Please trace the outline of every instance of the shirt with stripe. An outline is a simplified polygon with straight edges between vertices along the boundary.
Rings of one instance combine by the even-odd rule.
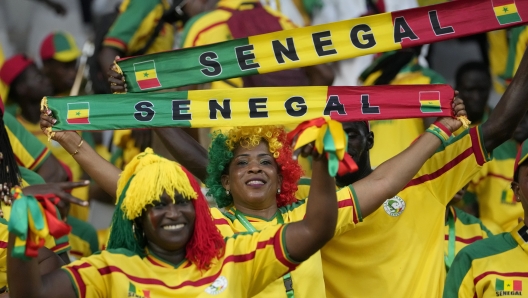
[[[291,272],[295,298],[325,297],[325,289],[323,280],[321,259],[319,251]],[[336,228],[336,235],[341,234],[355,227],[358,222],[362,220],[361,215],[356,208],[357,204],[353,188],[347,187],[337,192],[338,204],[338,220]],[[255,229],[260,230],[272,225],[278,224],[277,216],[282,216],[283,222],[288,223],[302,220],[305,217],[308,200],[300,200],[293,204],[280,208],[277,214],[269,220],[252,216],[244,215]],[[243,233],[247,231],[243,224],[235,217],[235,209],[231,208],[226,212],[222,213],[219,209],[211,209],[216,225],[224,236],[235,233]],[[263,298],[270,297],[286,297],[286,293],[283,279],[281,277],[267,287],[255,297]]]
[[[79,297],[150,297],[154,298],[171,297],[212,297],[208,292],[216,293],[215,297],[250,297],[261,291],[268,284],[299,265],[290,258],[286,249],[284,239],[287,225],[275,225],[254,233],[242,233],[225,238],[226,246],[224,256],[214,261],[209,269],[200,271],[186,259],[179,264],[171,264],[149,251],[144,259],[124,249],[105,251],[77,261],[63,267],[70,277],[73,286]],[[136,289],[132,296],[128,296],[131,288]],[[138,292],[144,294],[136,296]],[[149,296],[145,295],[147,291]]]
[[[457,192],[468,183],[471,178],[489,158],[488,154],[485,150],[480,128],[479,126],[467,130],[440,146],[436,152],[422,167],[414,178],[393,198],[388,200],[353,229],[330,240],[321,250],[324,278],[328,297],[426,297],[430,298],[441,297],[445,279],[444,250],[445,211],[448,203]],[[395,202],[405,202],[404,209],[395,209]]]
[[[453,217],[455,225],[455,256],[463,248],[479,240],[485,239],[494,236],[479,219],[453,206],[449,206],[448,211]],[[445,225],[444,244],[444,251],[445,255],[448,255],[449,237],[449,227],[447,221]]]
[[[472,179],[464,196],[464,200],[470,202],[474,200],[478,201],[479,211],[479,216],[483,223],[495,234],[511,231],[518,223],[518,218],[523,217],[523,209],[520,203],[515,200],[514,194],[511,188],[511,183],[513,179],[513,171],[518,145],[515,141],[509,140],[495,149],[493,153],[493,159],[485,165],[479,173]]]
[[[461,250],[455,259],[448,274],[444,291],[443,297],[447,298],[456,297],[495,297],[499,296],[512,297],[528,297],[528,238],[527,229],[524,223],[520,223],[509,233],[502,233],[470,245]]]
[[[12,115],[5,113],[3,117],[4,125],[6,130],[18,165],[32,170],[38,170],[43,163],[51,154],[48,148],[37,138],[15,119]]]
[[[414,118],[410,119],[380,120],[374,121],[370,121],[370,128],[376,137],[376,140],[373,147],[370,151],[371,165],[375,168],[385,161],[393,157],[404,150],[418,137],[425,131],[423,119],[419,118]],[[441,75],[430,69],[419,65],[417,59],[413,59],[409,64],[402,68],[395,78],[390,83],[390,85],[415,85],[438,84],[446,84],[445,80]],[[364,86],[372,85],[381,73],[377,71],[365,79]]]
[[[504,72],[502,76],[506,85],[512,80],[520,64],[521,59],[526,48],[528,44],[528,26],[519,26],[521,27],[512,28],[510,32],[509,41],[506,64]]]
[[[170,7],[166,0],[124,0],[119,8],[120,14],[105,37],[102,45],[114,48],[122,52],[126,55],[131,55],[140,50],[145,46],[166,9]],[[155,40],[145,53],[147,54],[171,50],[174,43],[174,30],[171,24],[165,23]]]
[[[227,22],[233,13],[218,7],[223,7],[234,10],[240,10],[252,8],[252,3],[258,3],[258,0],[220,0],[217,5],[217,9],[197,15],[190,19],[185,26],[181,38],[181,47],[185,48],[211,44],[225,41],[233,39],[231,32],[228,27]],[[241,78],[235,78],[224,81],[211,82],[211,89],[221,89],[237,87],[242,87],[243,83]],[[267,6],[263,7],[272,15],[277,17],[280,24],[284,30],[291,29],[296,27],[289,19],[280,13],[271,9]]]
[[[16,120],[23,125],[24,128],[35,136],[41,143],[45,145],[60,162],[68,167],[72,174],[71,181],[78,181],[82,179],[83,170],[79,164],[75,160],[73,156],[57,142],[53,140],[49,142],[47,136],[42,131],[39,123],[34,124],[28,121],[21,116],[20,111],[17,112]],[[89,208],[87,207],[72,204],[70,208],[70,214],[82,220],[88,220]],[[80,187],[72,190],[72,195],[83,200],[88,200],[88,187]],[[86,140],[89,133],[83,133],[82,135]]]
[[[69,235],[69,240],[71,247],[69,254],[71,259],[79,259],[83,257],[86,257],[91,255],[99,250],[99,244],[97,232],[93,226],[87,222],[82,221],[72,216],[68,216],[67,221],[68,225],[72,226],[72,229]]]

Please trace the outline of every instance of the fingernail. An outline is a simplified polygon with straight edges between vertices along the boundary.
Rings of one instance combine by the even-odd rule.
[[[90,180],[85,180],[84,179],[83,184],[88,185],[90,182]]]
[[[83,206],[88,206],[89,204],[89,202],[88,201],[84,201],[80,204]]]
[[[51,115],[52,113],[53,112],[49,109],[47,109],[47,115]]]
[[[54,124],[58,121],[55,119],[53,119],[52,122]]]

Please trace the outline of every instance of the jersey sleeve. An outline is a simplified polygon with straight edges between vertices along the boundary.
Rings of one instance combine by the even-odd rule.
[[[475,297],[475,293],[476,289],[474,285],[473,278],[470,255],[466,253],[467,249],[463,248],[457,255],[448,273],[445,285],[443,294],[443,298],[466,297]]]
[[[354,228],[356,224],[363,220],[357,199],[354,188],[350,185],[337,191],[338,207],[338,216],[337,223],[334,236],[340,235]]]
[[[249,258],[250,259],[240,263],[238,270],[248,278],[248,297],[254,296],[266,287],[267,285],[288,272],[294,270],[299,263],[291,259],[286,248],[285,237],[285,233],[288,225],[276,225],[265,228],[261,231],[253,233],[243,233],[230,238],[234,242],[232,245],[232,257],[226,253],[226,259],[231,257],[235,259]]]
[[[48,148],[36,137],[30,132],[10,114],[6,113],[3,118],[6,130],[16,159],[18,164],[19,165],[34,171],[39,169],[42,164],[51,154]]]
[[[155,23],[153,18],[149,23],[146,17],[150,17],[153,11],[160,2],[156,0],[129,0],[122,3],[119,15],[107,34],[102,45],[114,48],[124,53],[127,53],[133,42],[139,39],[139,35],[143,35],[143,39],[147,39],[148,33],[154,31]],[[163,12],[163,8],[159,6],[161,11],[160,16]]]
[[[104,281],[102,276],[98,269],[101,268],[106,267],[107,263],[103,255],[107,252],[103,252],[100,254],[94,255],[71,263],[62,267],[69,277],[75,292],[76,292],[78,298],[93,297],[108,297],[107,289],[104,285]]]
[[[438,148],[434,155],[427,160],[418,173],[407,185],[407,187],[422,184],[426,185],[432,194],[444,205],[448,203],[458,191],[464,187],[481,169],[482,165],[493,158],[486,151],[480,125],[467,130],[455,137],[450,138],[450,140]]]

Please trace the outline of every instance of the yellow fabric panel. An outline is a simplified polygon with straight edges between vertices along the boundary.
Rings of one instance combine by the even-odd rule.
[[[521,34],[520,33],[519,39],[516,45],[516,51],[515,62],[514,71],[513,73],[515,74],[520,64],[521,59],[525,50],[528,45],[528,27],[527,25]]]
[[[130,289],[140,290],[144,292],[149,291],[151,297],[188,297],[209,296],[205,293],[213,292],[216,297],[250,297],[258,292],[269,283],[288,271],[288,267],[294,268],[296,264],[290,262],[282,242],[284,226],[276,225],[257,233],[242,235],[227,239],[225,253],[218,261],[214,262],[209,270],[201,271],[185,259],[181,264],[173,265],[150,253],[144,258],[130,255],[128,251],[121,249],[110,251],[104,251],[97,255],[93,255],[63,267],[70,275],[71,280],[77,289],[86,286],[86,297],[127,297]],[[141,278],[145,282],[135,281],[131,284],[131,279],[124,274],[117,272],[102,275],[98,270],[109,266],[115,266],[130,276]],[[236,256],[254,255],[253,258],[242,257],[246,261],[236,261]],[[257,249],[257,243],[269,243],[261,248]],[[183,283],[188,284],[177,290],[169,289],[177,287]],[[76,272],[81,276],[77,280],[72,272]],[[235,261],[226,262],[227,257],[232,259],[235,255]]]
[[[424,165],[415,179],[422,177],[423,181],[406,187],[390,200],[398,202],[405,207],[400,212],[394,212],[389,206],[389,200],[349,231],[331,240],[321,250],[326,291],[328,297],[336,298],[347,297],[352,293],[357,297],[441,297],[445,278],[444,251],[443,246],[446,204],[460,190],[480,168],[471,150],[482,150],[481,144],[472,144],[470,135],[466,134],[464,138],[460,139],[434,155]],[[452,166],[448,166],[452,159],[469,149],[470,155]],[[443,168],[445,172],[441,175],[430,175]]]
[[[0,80],[0,96],[4,103],[6,102],[9,90],[9,86],[4,83],[4,82]],[[0,43],[0,68],[1,68],[4,62],[6,57],[4,55],[2,46]]]
[[[488,238],[488,234],[481,227],[479,223],[473,223],[467,224],[457,218],[455,221],[455,234],[456,238],[455,245],[455,256],[462,249],[470,244],[479,240]],[[448,254],[449,234],[449,227],[446,221],[444,232],[444,254],[447,255]],[[461,212],[459,209],[455,212]],[[458,214],[455,216],[458,217]]]
[[[505,90],[504,86],[499,78],[505,71],[507,62],[508,50],[508,43],[507,30],[499,30],[495,31],[487,32],[487,37],[489,49],[488,50],[488,55],[490,63],[490,67],[493,79],[493,86],[497,93],[502,94]]]

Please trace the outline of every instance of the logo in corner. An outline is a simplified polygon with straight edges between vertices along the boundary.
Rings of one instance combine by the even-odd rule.
[[[205,289],[205,292],[212,295],[216,295],[221,293],[226,289],[228,285],[228,281],[227,280],[224,276],[220,276],[209,286]]]
[[[404,210],[406,205],[404,200],[400,197],[396,196],[392,198],[387,200],[383,203],[383,207],[387,214],[394,217],[401,215],[401,214]]]
[[[522,296],[522,292],[523,288],[522,284],[522,280],[506,279],[498,279],[497,277],[495,285],[496,296]]]

